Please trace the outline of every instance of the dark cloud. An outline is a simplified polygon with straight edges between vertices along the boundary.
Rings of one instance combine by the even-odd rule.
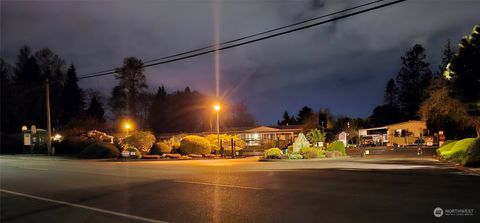
[[[285,109],[296,113],[304,104],[316,108],[331,108],[334,112],[354,116],[368,116],[374,106],[382,102],[385,82],[396,74],[400,65],[400,58],[406,50],[416,43],[424,44],[433,70],[440,59],[440,49],[448,38],[455,42],[470,31],[472,26],[480,21],[479,1],[408,1],[398,5],[264,41],[221,52],[221,88],[226,101],[244,100],[261,123],[274,123]],[[19,48],[26,43],[35,49],[49,47],[67,61],[75,63],[80,74],[111,68],[120,65],[124,57],[133,56],[148,60],[212,44],[215,36],[215,18],[219,23],[219,38],[224,41],[357,5],[368,1],[266,0],[220,1],[219,15],[215,16],[213,4],[217,1],[110,1],[7,1],[1,2],[1,56],[13,63]],[[145,69],[151,90],[162,84],[171,91],[189,86],[209,95],[215,95],[214,61],[213,54]],[[95,89],[108,94],[116,81],[111,77],[103,77],[96,79],[88,79],[81,82],[82,87]]]

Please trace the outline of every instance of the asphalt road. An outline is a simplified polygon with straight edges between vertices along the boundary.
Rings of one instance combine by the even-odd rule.
[[[232,160],[159,161],[125,162],[72,160],[57,158],[18,156],[0,156],[0,210],[0,222],[196,222],[480,222],[480,177],[475,174],[463,172],[445,163],[429,158],[387,158],[363,158],[329,159],[317,161],[259,162],[252,158]],[[473,216],[450,216],[434,217],[433,210],[437,207],[445,209],[473,209]]]

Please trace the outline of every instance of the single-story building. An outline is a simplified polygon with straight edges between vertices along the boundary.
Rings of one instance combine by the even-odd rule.
[[[220,134],[236,135],[240,138],[246,142],[247,147],[255,147],[265,145],[274,145],[279,146],[292,144],[298,136],[298,135],[302,130],[301,126],[291,125],[293,126],[276,126],[272,127],[268,126],[262,126],[243,128],[237,128],[221,129]],[[177,133],[175,134],[163,134],[158,137],[161,139],[167,139],[173,136],[180,138],[190,134],[186,133]],[[211,134],[216,134],[216,131],[206,131],[208,132],[193,133],[191,134],[199,135],[203,136]]]
[[[399,146],[414,145],[419,138],[425,136],[429,135],[426,125],[426,121],[412,120],[409,121],[387,125],[382,127],[378,127],[359,130],[360,144],[363,145],[381,145],[392,146],[397,145]]]

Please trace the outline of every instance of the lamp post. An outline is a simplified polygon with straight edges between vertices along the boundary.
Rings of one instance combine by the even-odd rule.
[[[130,135],[129,134],[129,131],[131,127],[132,126],[128,123],[126,123],[125,122],[124,127],[126,130],[126,136]]]
[[[219,112],[221,108],[222,107],[218,104],[215,104],[213,107],[213,108],[216,112],[216,126],[217,136],[218,148],[220,152],[221,146],[220,136],[219,123]]]

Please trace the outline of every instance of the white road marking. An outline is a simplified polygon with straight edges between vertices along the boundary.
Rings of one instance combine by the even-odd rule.
[[[18,167],[18,168],[30,170],[37,170],[46,171],[49,169],[40,168],[26,167]]]
[[[259,190],[263,190],[264,188],[255,187],[245,186],[232,185],[222,184],[208,183],[204,182],[186,181],[174,181],[177,182],[181,183],[198,184],[202,185],[217,186],[226,187],[237,188],[246,189]]]
[[[34,199],[50,202],[65,205],[80,208],[99,212],[113,215],[128,218],[142,221],[146,222],[159,223],[166,223],[163,221],[158,220],[137,216],[123,213],[92,207],[84,205],[77,204],[63,201],[46,198],[33,195],[26,194],[7,190],[1,189],[0,188],[0,192],[2,192],[15,195],[29,198]]]

